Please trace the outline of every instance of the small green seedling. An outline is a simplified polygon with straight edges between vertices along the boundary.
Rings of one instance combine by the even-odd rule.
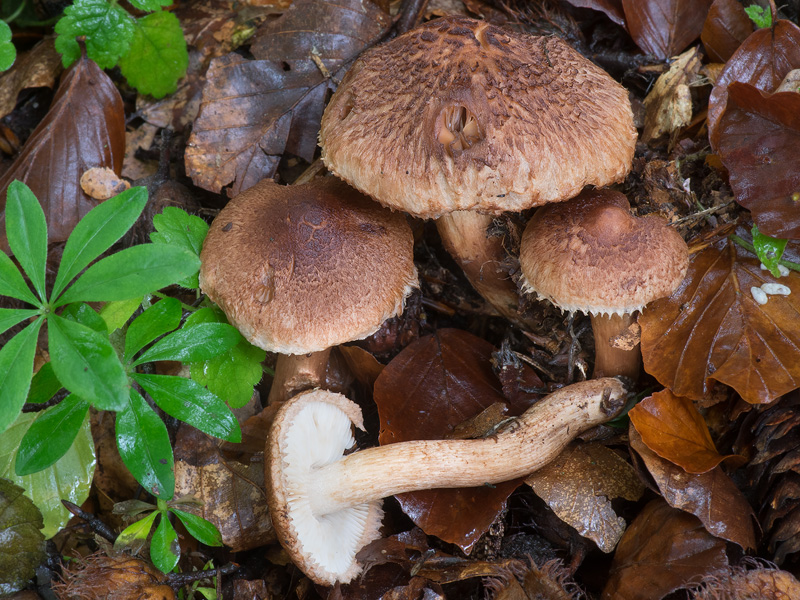
[[[753,238],[753,246],[758,257],[761,262],[770,272],[776,278],[781,276],[779,268],[779,264],[783,255],[788,240],[784,239],[776,238],[760,233],[757,226],[755,224],[751,231]]]
[[[749,18],[753,21],[757,28],[768,28],[772,26],[772,14],[769,8],[765,8],[755,4],[750,6],[749,6],[744,9]]]

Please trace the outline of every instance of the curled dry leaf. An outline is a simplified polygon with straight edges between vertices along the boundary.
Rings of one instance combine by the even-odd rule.
[[[13,164],[0,179],[0,208],[4,209],[0,222],[0,249],[8,251],[5,235],[5,203],[7,186],[17,178],[29,186],[41,203],[48,222],[48,243],[64,242],[77,223],[97,202],[85,194],[80,187],[80,177],[90,167],[109,167],[119,174],[121,170],[125,146],[125,119],[122,99],[113,82],[94,62],[83,56],[65,73],[48,113],[31,135]]]
[[[640,499],[644,488],[630,464],[613,451],[600,443],[571,444],[552,462],[524,479],[559,517],[574,528],[582,535],[594,541],[603,552],[612,552],[625,530],[625,520],[616,514],[610,502],[615,498],[624,498],[631,501]]]
[[[682,588],[687,582],[696,581],[704,576],[727,566],[725,542],[710,535],[696,517],[667,505],[664,501],[659,499],[649,503],[629,526],[618,546],[610,572],[610,577],[603,591],[602,600],[649,600],[660,599],[669,593]]]
[[[710,8],[702,29],[701,40],[709,59],[714,62],[724,63],[729,59],[740,45],[754,30],[754,25],[752,21],[747,15],[742,4],[736,0],[715,0]]]
[[[726,110],[718,122],[718,146],[720,157],[729,172],[730,185],[739,203],[751,211],[755,222],[761,232],[779,238],[800,239],[800,164],[797,150],[800,145],[800,94],[796,90],[769,94],[747,83],[733,82],[728,88],[728,102]]]
[[[646,52],[660,59],[666,59],[683,50],[700,35],[706,16],[712,0],[622,0],[628,30],[637,45]]]
[[[622,5],[622,0],[566,0],[571,4],[576,7],[593,9],[604,13],[614,22],[624,27],[625,25],[625,17]]]
[[[658,456],[644,444],[637,430],[630,427],[630,447],[639,454],[667,503],[671,506],[690,513],[698,517],[708,531],[717,537],[736,543],[745,550],[755,548],[754,512],[744,496],[719,466],[703,474],[690,474],[678,466]]]
[[[54,38],[46,38],[34,46],[31,50],[19,56],[12,68],[0,76],[0,118],[5,117],[15,108],[19,94],[22,90],[37,87],[47,87],[52,88],[55,84],[56,78],[62,69],[60,55],[55,51]]]
[[[638,319],[642,329],[642,351],[645,370],[677,395],[700,401],[709,391],[709,378],[733,387],[749,403],[768,402],[800,386],[800,330],[797,326],[797,316],[800,311],[800,274],[794,271],[777,281],[766,271],[761,269],[758,258],[727,240],[717,242],[691,257],[689,268],[683,283],[670,297],[651,303]],[[791,290],[788,295],[769,295],[766,304],[759,304],[750,290],[766,283],[779,283]]]

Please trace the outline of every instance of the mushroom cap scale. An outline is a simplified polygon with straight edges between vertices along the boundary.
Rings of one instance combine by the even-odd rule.
[[[403,215],[383,208],[336,178],[326,177],[304,185],[282,186],[266,179],[233,198],[212,223],[201,253],[200,285],[202,290],[221,307],[231,321],[251,343],[264,349],[285,354],[303,354],[317,351],[373,334],[386,319],[402,312],[404,301],[418,282],[413,259],[413,235]]]
[[[628,94],[614,79],[556,37],[537,37],[509,31],[463,16],[434,20],[364,53],[349,71],[324,112],[320,135],[323,159],[329,170],[385,205],[428,218],[456,210],[474,210],[496,214],[510,209],[515,211],[575,196],[586,185],[603,186],[623,179],[630,169],[636,138]]]

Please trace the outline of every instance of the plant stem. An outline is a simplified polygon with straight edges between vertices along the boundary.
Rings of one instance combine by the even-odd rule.
[[[727,237],[735,243],[746,249],[757,256],[757,255],[754,245],[735,234],[732,234]],[[796,271],[800,271],[800,263],[797,263],[783,259],[779,259],[778,263],[788,268]]]

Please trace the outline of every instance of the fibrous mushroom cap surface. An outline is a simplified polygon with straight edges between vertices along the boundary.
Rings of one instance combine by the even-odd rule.
[[[626,314],[639,310],[653,300],[668,296],[681,284],[688,267],[688,249],[680,235],[659,216],[633,217],[625,195],[611,190],[590,190],[569,201],[540,208],[526,226],[521,242],[520,259],[524,291],[533,292],[564,310],[596,314]]]
[[[317,351],[373,334],[384,320],[401,312],[405,298],[418,283],[413,259],[413,236],[404,216],[387,210],[335,178],[327,177],[305,185],[282,186],[266,179],[232,199],[212,223],[201,253],[201,289],[224,310],[229,319],[251,343],[268,350],[288,354],[299,354]]]
[[[364,53],[349,71],[324,113],[320,136],[324,160],[329,170],[385,205],[423,217],[435,217],[456,210],[476,210],[489,213],[523,209],[573,197],[586,185],[603,186],[623,179],[630,168],[637,136],[627,92],[607,74],[556,37],[539,37],[507,31],[487,23],[462,17],[450,17],[432,21]]]

